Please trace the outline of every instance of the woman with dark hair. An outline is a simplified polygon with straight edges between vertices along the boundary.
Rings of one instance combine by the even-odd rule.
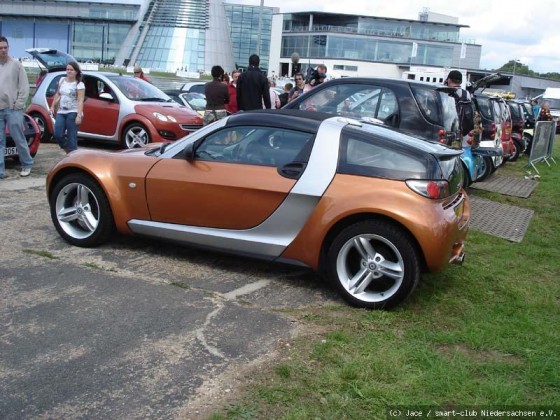
[[[78,126],[82,123],[83,117],[83,107],[85,92],[85,86],[82,80],[82,72],[77,62],[69,62],[66,67],[66,77],[60,80],[57,92],[55,94],[50,108],[51,114],[55,115],[55,107],[58,103],[58,108],[56,115],[54,131],[54,135],[60,147],[67,153],[77,149],[77,138]]]
[[[211,73],[213,80],[205,84],[206,108],[204,116],[204,125],[209,124],[226,116],[226,105],[229,101],[229,91],[227,85],[223,83],[224,75],[224,69],[220,66],[212,66]]]

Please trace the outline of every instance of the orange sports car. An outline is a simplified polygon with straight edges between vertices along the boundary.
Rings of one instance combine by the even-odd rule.
[[[322,113],[293,110],[264,110],[236,114],[215,122],[176,142],[117,152],[81,149],[62,159],[50,172],[47,179],[47,191],[53,222],[60,235],[72,245],[91,247],[107,241],[115,231],[129,235],[140,235],[275,261],[307,266],[326,275],[350,304],[368,308],[389,308],[401,302],[413,291],[423,270],[432,271],[441,270],[449,264],[462,262],[470,215],[469,199],[462,187],[463,170],[459,158],[461,151],[437,143],[410,137],[386,127]]]

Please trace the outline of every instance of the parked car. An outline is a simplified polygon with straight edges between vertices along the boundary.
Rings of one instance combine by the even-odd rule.
[[[306,266],[328,275],[343,297],[353,305],[370,308],[389,308],[403,301],[417,285],[422,270],[437,271],[452,263],[462,263],[470,213],[469,199],[462,187],[463,170],[459,158],[461,152],[435,142],[427,142],[379,125],[313,112],[282,110],[264,110],[234,114],[209,125],[177,142],[117,153],[84,148],[72,153],[58,163],[47,176],[47,192],[53,222],[59,234],[72,245],[90,247],[106,242],[115,230],[123,234],[141,235],[274,261]]]
[[[115,73],[105,72],[91,72],[83,71],[83,81],[85,85],[84,118],[78,132],[78,138],[97,140],[120,145],[126,148],[139,147],[151,142],[174,141],[202,127],[203,123],[202,117],[196,112],[181,106],[156,87],[140,79]],[[54,119],[50,116],[49,109],[61,78],[65,76],[66,63],[74,58],[57,50],[31,49],[26,51],[44,65],[49,71],[33,96],[27,112],[36,122],[42,132],[42,141],[51,139],[54,129]]]
[[[39,149],[41,137],[41,132],[39,128],[32,118],[28,115],[24,114],[24,126],[23,124],[24,133],[29,149],[31,156],[34,157]],[[8,127],[6,124],[5,129],[6,139],[5,158],[18,158],[18,153],[17,149],[8,129]]]
[[[524,128],[528,128],[530,129],[534,128],[535,124],[535,119],[531,103],[526,101],[519,101],[518,103],[521,105],[523,112],[524,119],[525,123]]]
[[[193,93],[198,93],[205,94],[205,86],[206,82],[202,81],[196,81],[194,82],[188,82],[184,84],[181,88],[182,91]]]
[[[402,79],[372,78],[341,78],[325,82],[293,101],[284,106],[284,109],[300,109],[313,110],[365,120],[374,120],[379,121],[402,132],[433,141],[437,141],[465,152],[461,157],[465,168],[464,185],[467,186],[481,177],[482,153],[495,153],[494,149],[482,149],[474,153],[469,144],[462,144],[462,137],[459,128],[455,99],[450,95],[455,89],[439,85]]]
[[[502,135],[502,127],[501,110],[497,101],[492,97],[485,95],[473,94],[473,101],[476,111],[480,117],[481,128],[478,134],[478,145],[482,147],[500,149],[502,153],[491,156],[485,156],[483,164],[481,179],[485,179],[503,163],[503,148],[501,139]]]
[[[511,134],[513,145],[513,152],[508,159],[511,161],[516,161],[521,153],[525,150],[525,145],[523,139],[523,132],[525,125],[524,113],[522,104],[516,101],[509,100],[505,102],[508,106],[512,120],[512,130]]]
[[[403,132],[430,140],[442,142],[449,144],[460,139],[458,120],[454,99],[442,88],[427,83],[401,79],[375,78],[350,78],[331,79],[284,106],[284,109],[297,109],[318,111],[360,119],[375,119],[383,121],[386,125],[396,128]]]
[[[195,93],[185,92],[181,90],[165,90],[164,93],[168,95],[172,99],[176,102],[198,113],[203,116],[206,106],[206,96],[202,93]]]

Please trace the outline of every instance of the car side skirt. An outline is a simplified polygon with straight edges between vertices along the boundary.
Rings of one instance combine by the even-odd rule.
[[[244,230],[235,230],[188,226],[159,222],[134,219],[129,221],[128,225],[133,233],[189,245],[194,245],[233,253],[253,255],[272,260],[278,258],[299,233],[313,211],[321,197],[291,193],[276,211],[261,224],[253,228]]]

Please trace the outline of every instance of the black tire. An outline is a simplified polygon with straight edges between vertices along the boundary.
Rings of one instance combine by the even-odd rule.
[[[482,168],[481,175],[477,178],[476,182],[482,182],[492,174],[493,162],[491,157],[486,157],[485,155],[482,160]]]
[[[334,284],[343,298],[351,305],[364,308],[375,309],[388,309],[397,305],[407,298],[418,284],[420,276],[420,269],[418,253],[409,235],[400,228],[387,222],[370,220],[356,223],[342,230],[334,239],[327,253],[326,272],[328,277]],[[350,284],[352,279],[357,280],[358,288]]]
[[[527,134],[524,133],[523,136],[524,142],[526,146],[524,152],[526,155],[530,156],[530,152],[531,152],[533,138],[531,135]]]
[[[513,140],[514,149],[512,154],[509,158],[509,161],[512,162],[516,161],[519,157],[522,151],[522,144],[520,140],[516,139]]]
[[[468,169],[464,163],[462,163],[463,171],[463,185],[462,185],[464,189],[468,188],[472,183],[472,181]]]
[[[122,147],[125,148],[130,149],[138,147],[142,147],[146,145],[151,142],[151,138],[149,132],[145,126],[140,123],[135,122],[128,125],[123,131],[121,142]]]
[[[95,247],[107,241],[115,231],[114,220],[108,199],[99,184],[89,176],[83,173],[68,174],[57,182],[50,195],[49,201],[52,220],[59,234],[70,244],[82,247]]]
[[[42,114],[35,112],[30,114],[30,115],[33,119],[39,128],[41,132],[41,142],[43,143],[50,142],[52,139],[53,134],[48,130],[48,126],[46,121]]]

